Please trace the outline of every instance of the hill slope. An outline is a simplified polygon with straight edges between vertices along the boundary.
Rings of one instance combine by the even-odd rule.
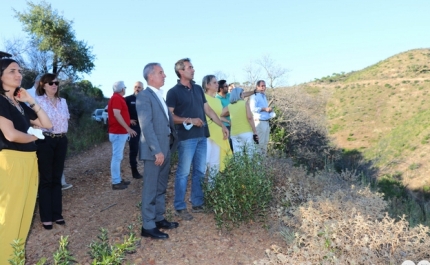
[[[401,175],[403,180],[410,188],[415,189],[425,186],[430,186],[430,178],[427,177],[430,167],[427,163],[428,159],[430,131],[429,127],[430,121],[430,49],[417,49],[398,54],[362,70],[345,74],[338,74],[320,79],[306,85],[309,92],[318,93],[323,90],[331,93],[326,110],[329,131],[338,146],[347,149],[358,149],[364,154],[365,158],[373,160],[383,174],[390,174]]]

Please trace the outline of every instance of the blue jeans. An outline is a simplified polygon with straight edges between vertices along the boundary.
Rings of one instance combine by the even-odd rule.
[[[117,184],[121,182],[121,177],[120,168],[121,162],[123,158],[123,155],[125,144],[129,136],[129,134],[113,134],[109,133],[109,140],[112,144],[112,151],[111,168],[111,172],[112,184]]]
[[[190,167],[192,166],[191,200],[193,206],[201,206],[204,202],[202,186],[202,181],[204,180],[206,164],[207,141],[206,137],[199,137],[201,138],[196,138],[180,141],[178,145],[178,165],[175,180],[175,193],[174,206],[176,210],[181,210],[186,209],[185,196],[186,193],[188,176],[190,172]]]

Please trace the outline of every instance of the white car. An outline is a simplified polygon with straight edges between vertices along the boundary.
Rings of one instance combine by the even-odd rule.
[[[102,120],[102,115],[104,111],[104,109],[96,109],[92,114],[92,119],[98,122],[101,122]]]
[[[103,123],[107,125],[108,123],[108,107],[107,104],[102,113],[102,119]]]

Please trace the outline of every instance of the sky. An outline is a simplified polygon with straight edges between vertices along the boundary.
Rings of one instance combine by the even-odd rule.
[[[122,79],[128,88],[126,95],[132,94],[134,81],[144,81],[142,72],[145,65],[151,62],[160,62],[166,74],[165,92],[176,84],[177,78],[174,69],[175,62],[182,58],[189,57],[195,69],[195,80],[199,85],[205,75],[223,72],[228,82],[243,82],[247,80],[245,67],[266,55],[270,56],[279,66],[288,70],[284,85],[295,85],[336,73],[360,70],[401,52],[413,49],[430,47],[429,17],[430,1],[426,0],[280,0],[257,1],[253,0],[185,0],[181,1],[161,0],[154,1],[144,0],[103,1],[97,0],[51,0],[47,2],[67,20],[72,20],[77,40],[84,40],[92,48],[92,52],[96,57],[94,71],[82,77],[103,90],[105,97],[111,97],[113,83]],[[5,40],[28,37],[13,10],[21,12],[28,10],[27,0],[15,0],[2,3],[0,14],[0,50],[4,49]],[[261,73],[261,79],[267,78]]]

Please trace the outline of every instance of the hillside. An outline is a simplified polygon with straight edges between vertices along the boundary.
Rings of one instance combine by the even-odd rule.
[[[364,69],[346,74],[336,74],[332,76],[319,79],[305,85],[307,91],[317,95],[323,92],[331,94],[326,110],[329,132],[339,147],[350,150],[356,149],[363,153],[365,158],[374,162],[382,174],[394,175],[402,178],[403,182],[411,189],[430,188],[430,178],[426,177],[430,171],[429,159],[430,119],[430,49],[417,49],[398,54]]]

